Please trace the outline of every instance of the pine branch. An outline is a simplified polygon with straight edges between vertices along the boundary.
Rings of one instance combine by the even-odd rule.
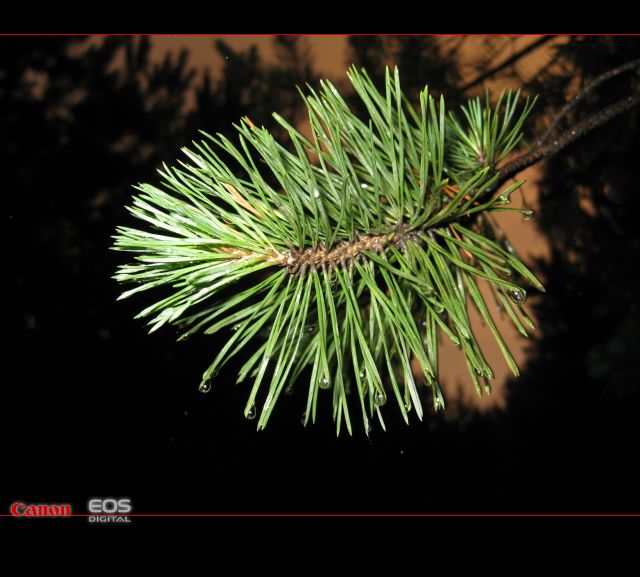
[[[639,104],[640,104],[640,91],[637,91],[572,126],[550,142],[538,146],[508,163],[499,169],[499,178],[496,182],[487,192],[491,192],[499,189],[503,184],[523,170],[544,159],[548,159],[561,151],[569,145],[593,130],[605,124],[610,120]]]
[[[532,148],[537,148],[543,145],[548,139],[563,118],[571,111],[587,96],[603,83],[625,72],[636,68],[640,68],[640,59],[636,59],[607,71],[597,77],[579,91],[570,101],[566,103],[554,117],[545,130],[535,142]]]
[[[579,91],[554,117],[540,137],[536,139],[530,151],[509,162],[498,170],[500,175],[495,184],[488,188],[487,194],[494,192],[518,173],[544,159],[550,158],[578,139],[612,119],[640,103],[640,91],[633,93],[574,125],[558,136],[549,144],[549,138],[562,119],[601,84],[623,73],[640,67],[640,59],[636,59],[607,71],[597,77]]]
[[[533,325],[522,306],[526,297],[525,283],[543,291],[542,285],[498,236],[486,214],[498,211],[529,212],[507,206],[515,184],[497,198],[482,198],[496,182],[495,166],[520,142],[522,124],[534,104],[528,100],[520,111],[519,94],[505,93],[494,107],[477,99],[460,109],[465,121],[446,114],[442,97],[438,103],[424,89],[418,111],[412,107],[400,87],[399,74],[387,71],[384,92],[380,92],[364,71],[350,70],[349,77],[368,114],[365,119],[357,117],[331,83],[323,81],[319,92],[305,94],[312,135],[310,140],[277,114],[273,116],[288,132],[292,146],[284,148],[269,132],[246,119],[236,127],[239,141],[203,133],[205,140],[183,150],[190,161],[179,168],[163,167],[161,185],[141,184],[129,210],[145,228],[119,227],[113,248],[135,254],[135,263],[120,265],[116,280],[134,285],[120,299],[163,286],[172,293],[143,310],[137,317],[150,319],[151,333],[169,322],[182,330],[181,340],[195,333],[227,333],[228,340],[205,372],[200,387],[206,393],[219,369],[252,343],[253,351],[238,373],[238,382],[252,381],[244,416],[258,419],[258,430],[265,427],[282,392],[301,386],[303,374],[308,380],[304,423],[315,422],[319,395],[331,395],[337,432],[344,426],[351,432],[354,407],[359,413],[367,435],[375,418],[385,428],[381,409],[391,397],[407,423],[411,412],[423,419],[422,388],[416,382],[411,360],[417,361],[436,410],[445,406],[438,379],[438,340],[441,333],[462,349],[471,380],[478,394],[489,392],[492,373],[471,327],[468,307],[475,307],[497,342],[509,367],[517,376],[519,368],[499,332],[478,283],[489,283],[498,305],[524,336]]]

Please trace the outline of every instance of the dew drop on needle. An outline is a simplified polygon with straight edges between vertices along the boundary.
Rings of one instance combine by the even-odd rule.
[[[511,299],[511,300],[517,304],[521,304],[525,302],[526,298],[526,294],[522,290],[518,289],[514,290],[509,291],[509,295]]]
[[[245,410],[245,417],[250,420],[255,418],[256,414],[256,407],[254,402],[249,409]]]

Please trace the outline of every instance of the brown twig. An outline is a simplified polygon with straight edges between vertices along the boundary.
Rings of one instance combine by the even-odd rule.
[[[496,191],[506,182],[518,173],[542,160],[553,156],[575,141],[597,128],[603,125],[610,120],[640,103],[640,91],[637,91],[572,126],[551,141],[536,147],[506,164],[498,170],[500,177],[487,191],[487,193]]]
[[[597,77],[584,87],[568,102],[563,106],[553,119],[539,138],[534,143],[533,148],[543,145],[548,139],[553,131],[561,120],[582,100],[596,88],[603,83],[612,78],[635,68],[640,68],[640,59],[636,59],[609,70]]]

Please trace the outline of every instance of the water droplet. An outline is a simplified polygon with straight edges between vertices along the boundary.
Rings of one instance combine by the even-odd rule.
[[[489,384],[488,382],[484,384],[484,389],[487,394],[491,394],[492,390],[490,383]]]
[[[207,393],[210,391],[211,387],[211,379],[207,379],[203,381],[202,381],[200,385],[199,386],[199,391],[203,393]]]
[[[314,333],[316,329],[317,328],[313,325],[309,325],[311,326],[308,326],[306,330],[307,330],[308,333]]]
[[[245,413],[244,414],[247,419],[254,419],[256,415],[256,407],[254,402],[248,409],[249,410],[245,409]]]
[[[411,411],[412,406],[410,401],[406,401],[404,404],[404,407],[407,412]]]
[[[364,369],[360,371],[359,375],[361,379],[364,379],[366,376],[366,372]]]
[[[476,376],[483,376],[484,373],[483,372],[480,368],[476,367],[473,368],[475,369],[473,369]]]
[[[510,254],[514,254],[515,252],[514,248],[508,240],[504,240],[504,246],[506,249]]]
[[[361,183],[361,188],[366,189],[370,188],[369,187],[369,185],[365,183],[363,183],[362,185]]]
[[[526,294],[523,290],[517,289],[518,290],[513,290],[509,291],[509,295],[512,301],[518,304],[521,304],[525,302],[526,298]]]
[[[320,197],[320,192],[316,189],[315,189],[313,194],[316,199]]]
[[[534,212],[530,210],[526,210],[522,212],[522,220],[527,221],[528,221],[532,220],[534,216]]]
[[[436,314],[440,314],[444,311],[444,307],[442,304],[442,303],[437,302],[435,303],[434,304],[434,309],[436,313]]]
[[[366,434],[369,435],[371,433],[372,427],[370,422],[368,421],[367,420],[366,427]]]
[[[233,330],[235,332],[239,330],[241,326],[240,324],[237,324],[232,327],[232,332]]]
[[[323,389],[328,389],[330,386],[330,381],[326,378],[322,378],[322,379],[320,382],[320,388]]]
[[[285,392],[285,395],[291,395],[293,392],[293,384],[291,384],[287,386],[284,392]]]
[[[307,414],[308,413],[304,412],[301,418],[301,422],[303,426],[306,426],[307,418]]]
[[[504,204],[508,204],[511,202],[510,195],[511,194],[501,194],[499,198],[501,203]]]
[[[374,397],[374,402],[377,406],[381,406],[385,404],[387,400],[387,399],[386,395],[384,391],[379,391],[379,390],[375,392]]]

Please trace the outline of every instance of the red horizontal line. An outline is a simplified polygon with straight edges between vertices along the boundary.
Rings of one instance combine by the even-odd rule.
[[[47,517],[140,517],[490,517],[621,517],[640,517],[640,513],[616,513],[612,514],[606,513],[513,513],[473,514],[423,513],[396,514],[390,513],[379,514],[375,513],[339,513],[335,514],[329,513],[216,513],[188,513],[184,514],[176,513],[163,514],[159,513],[141,513],[115,514],[82,514],[60,515],[43,515],[42,518]],[[0,514],[0,517],[32,518],[40,516],[16,516],[9,514]]]
[[[365,33],[342,34],[334,33],[309,33],[301,34],[257,33],[253,34],[243,33],[221,33],[217,34],[187,33],[125,33],[121,34],[115,33],[75,33],[0,33],[1,36],[23,37],[27,36],[50,37],[87,36],[163,36],[186,37],[209,37],[216,36],[245,37],[292,36],[335,37],[358,36],[427,36],[432,37],[455,36],[468,36],[475,37],[486,36],[503,37],[558,36],[576,36],[599,37],[605,36],[634,37],[640,36],[640,33],[600,33],[590,34],[568,33],[524,33],[520,34],[512,33],[446,33],[424,34],[411,34],[405,33],[391,34],[385,33],[381,34]]]

